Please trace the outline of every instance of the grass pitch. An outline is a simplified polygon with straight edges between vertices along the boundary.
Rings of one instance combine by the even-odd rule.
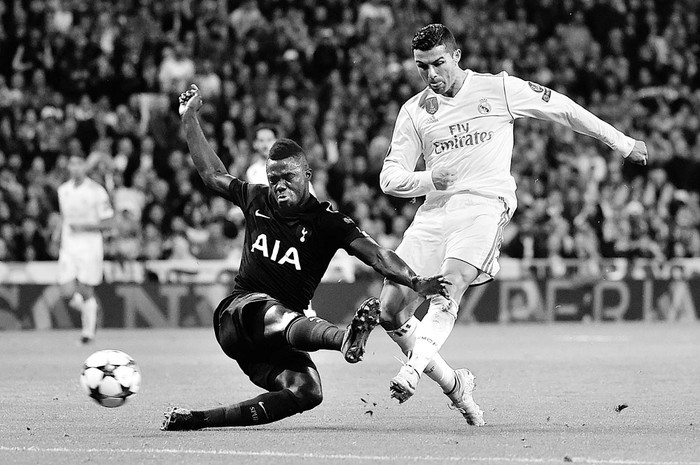
[[[87,347],[77,346],[78,331],[28,332],[0,332],[0,464],[69,464],[92,463],[147,464],[330,464],[482,463],[491,464],[530,464],[551,463],[700,465],[700,324],[586,324],[458,326],[441,352],[454,367],[468,366],[478,377],[474,397],[485,411],[486,427],[469,427],[458,413],[447,408],[447,400],[433,382],[424,376],[414,397],[402,406],[389,398],[388,383],[399,367],[399,350],[380,329],[371,335],[365,360],[357,365],[346,365],[339,353],[319,352],[313,355],[323,379],[325,400],[317,409],[269,425],[247,428],[212,429],[190,432],[160,432],[159,426],[166,407],[208,408],[252,397],[260,392],[219,349],[210,329],[108,330],[99,332],[97,342]],[[121,349],[134,357],[143,372],[143,390],[118,409],[100,407],[81,391],[78,380],[83,360],[94,351],[107,348]]]

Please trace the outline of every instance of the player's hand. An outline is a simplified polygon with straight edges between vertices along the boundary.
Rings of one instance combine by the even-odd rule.
[[[432,171],[432,181],[437,190],[445,190],[450,187],[456,178],[454,171],[447,168],[439,168]]]
[[[420,295],[425,297],[426,296],[435,295],[439,294],[449,298],[449,295],[446,286],[452,284],[443,275],[437,275],[436,276],[428,277],[417,276],[412,279],[412,289]]]
[[[196,113],[202,107],[203,103],[200,92],[198,88],[195,84],[191,84],[190,88],[186,91],[180,94],[179,99],[179,114],[182,118],[187,111],[193,111]]]
[[[635,141],[635,143],[631,153],[626,159],[634,163],[642,165],[646,165],[648,160],[648,156],[646,144],[642,141]]]

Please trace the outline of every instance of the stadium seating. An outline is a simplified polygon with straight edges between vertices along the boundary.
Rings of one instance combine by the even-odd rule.
[[[502,253],[511,257],[549,259],[555,268],[560,260],[620,257],[661,260],[700,256],[700,95],[698,3],[692,0],[655,1],[422,1],[324,0],[293,2],[279,0],[178,2],[159,0],[0,2],[0,262],[54,260],[57,256],[54,230],[57,219],[56,187],[66,178],[66,156],[78,152],[88,156],[94,177],[109,189],[122,220],[119,233],[108,239],[108,259],[153,260],[194,257],[224,259],[240,255],[242,218],[235,209],[207,195],[187,155],[176,110],[178,93],[196,81],[206,98],[202,114],[205,131],[232,174],[243,177],[252,160],[251,145],[255,124],[270,122],[304,146],[311,157],[316,193],[352,216],[386,246],[396,245],[416,205],[381,195],[377,178],[398,109],[421,86],[410,53],[410,37],[419,26],[439,20],[453,29],[463,50],[462,65],[480,72],[508,72],[565,93],[613,125],[649,145],[650,165],[641,169],[621,162],[602,144],[537,121],[517,122],[513,170],[518,186],[519,207],[508,229]]]

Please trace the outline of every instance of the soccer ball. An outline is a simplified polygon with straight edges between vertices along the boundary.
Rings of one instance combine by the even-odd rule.
[[[100,350],[89,356],[84,362],[80,378],[80,384],[89,396],[102,406],[111,408],[118,407],[124,404],[128,397],[138,392],[141,382],[141,373],[134,359],[124,352],[117,350]]]

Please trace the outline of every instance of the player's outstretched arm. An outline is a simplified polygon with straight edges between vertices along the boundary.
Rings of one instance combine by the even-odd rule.
[[[504,75],[504,87],[510,112],[515,118],[526,117],[532,117],[561,124],[570,128],[576,132],[595,138],[605,143],[618,154],[636,164],[646,165],[648,157],[646,146],[643,141],[638,141],[624,134],[608,123],[602,120],[586,109],[565,95],[532,82],[526,82],[516,77]]]
[[[228,188],[233,177],[227,171],[223,163],[208,143],[196,115],[203,104],[200,92],[196,85],[192,84],[188,90],[179,95],[179,111],[185,132],[186,141],[196,168],[206,186],[220,195],[226,197],[228,193]]]
[[[368,236],[353,241],[350,245],[352,251],[359,259],[379,273],[392,281],[410,288],[422,296],[441,294],[447,296],[446,286],[451,283],[441,275],[426,277],[419,276],[393,251],[381,246]]]

